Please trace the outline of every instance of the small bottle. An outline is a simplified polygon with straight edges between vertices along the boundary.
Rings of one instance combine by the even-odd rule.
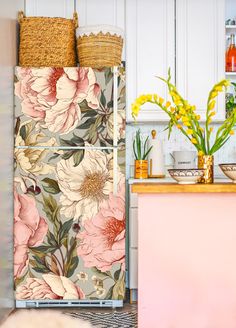
[[[226,72],[236,72],[236,54],[235,39],[235,35],[233,34],[231,34],[230,39],[230,44],[228,50],[227,48],[226,57]]]

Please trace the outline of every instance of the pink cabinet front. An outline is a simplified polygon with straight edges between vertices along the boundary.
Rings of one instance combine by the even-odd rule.
[[[156,194],[151,195],[139,194],[139,246],[139,269],[138,273],[139,281],[139,328],[236,328],[236,194]]]

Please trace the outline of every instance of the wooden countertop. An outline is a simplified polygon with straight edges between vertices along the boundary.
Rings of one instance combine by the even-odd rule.
[[[236,184],[232,183],[222,183],[204,184],[200,184],[182,185],[175,183],[134,183],[131,187],[131,191],[134,193],[141,193],[146,194],[161,193],[159,194],[166,193],[236,193]]]

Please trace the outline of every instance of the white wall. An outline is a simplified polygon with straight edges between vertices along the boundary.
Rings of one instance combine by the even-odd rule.
[[[71,18],[73,14],[74,8],[77,10],[79,17],[79,25],[107,24],[116,25],[124,29],[124,8],[125,0],[58,0],[26,0],[26,5],[25,12],[27,16],[49,16],[55,17],[57,16],[62,17]]]
[[[16,63],[16,56],[17,52],[16,47],[17,40],[16,39],[17,12],[23,5],[23,0],[16,0],[6,1],[0,0],[0,42],[1,46],[0,57],[0,143],[1,154],[0,159],[0,164],[1,168],[0,173],[0,238],[1,242],[0,253],[0,322],[5,315],[9,313],[14,306],[13,293],[13,263],[12,259],[13,249],[13,241],[12,237],[13,227],[13,199],[12,195],[13,173],[13,112],[13,74]]]

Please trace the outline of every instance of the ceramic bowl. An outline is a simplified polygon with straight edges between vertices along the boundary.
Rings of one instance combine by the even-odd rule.
[[[171,177],[177,181],[179,185],[180,184],[194,184],[198,183],[198,182],[203,175],[204,174],[204,170],[200,169],[169,169],[168,171]]]
[[[219,166],[223,172],[228,178],[232,180],[233,183],[236,183],[236,163],[226,163],[224,164],[219,164]]]

